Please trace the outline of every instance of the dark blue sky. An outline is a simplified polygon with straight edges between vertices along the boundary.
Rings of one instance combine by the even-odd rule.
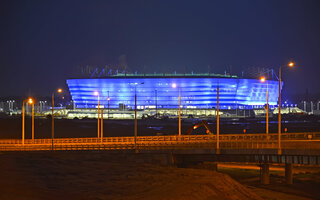
[[[308,87],[310,93],[319,93],[320,79],[320,12],[320,1],[270,0],[266,1],[258,0],[246,1],[242,0],[226,1],[171,1],[134,0],[123,1],[119,0],[111,1],[85,1],[79,0],[71,1],[28,1],[2,0],[0,4],[0,67],[0,96],[33,94],[38,95],[48,95],[57,87],[65,86],[65,79],[74,75],[76,66],[97,65],[103,66],[107,64],[116,62],[119,56],[125,54],[129,68],[133,71],[160,72],[183,72],[188,71],[207,72],[210,64],[212,72],[223,73],[228,66],[232,66],[233,73],[239,73],[247,67],[277,67],[284,64],[293,59],[297,64],[295,69],[284,71],[285,93],[304,93]]]

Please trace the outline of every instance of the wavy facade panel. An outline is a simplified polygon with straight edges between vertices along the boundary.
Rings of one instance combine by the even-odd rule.
[[[234,108],[244,106],[260,106],[266,104],[266,100],[267,90],[269,90],[269,105],[277,105],[279,89],[278,91],[278,81],[267,81],[262,84],[259,80],[251,79],[230,78],[194,77],[162,78],[147,77],[135,78],[109,78],[87,79],[69,79],[67,82],[73,100],[77,108],[93,108],[97,106],[98,101],[98,97],[94,95],[94,92],[99,92],[100,104],[107,107],[108,103],[108,96],[110,108],[118,108],[121,103],[130,108],[134,108],[134,100],[135,92],[137,95],[137,105],[141,108],[153,108],[157,105],[158,108],[178,108],[179,102],[179,89],[181,92],[181,103],[184,108],[211,108],[217,106],[217,86],[219,83],[219,90],[220,108]],[[171,87],[175,84],[176,88]]]

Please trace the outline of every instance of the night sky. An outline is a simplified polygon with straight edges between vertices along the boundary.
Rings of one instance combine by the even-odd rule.
[[[308,89],[310,93],[320,93],[320,10],[320,1],[270,0],[266,1],[258,0],[246,1],[242,0],[226,1],[168,1],[164,0],[158,1],[146,0],[84,1],[80,0],[59,1],[27,0],[29,1],[1,0],[0,5],[0,96],[50,95],[53,90],[59,87],[66,87],[65,82],[67,78],[74,77],[79,66],[93,65],[102,66],[116,62],[119,56],[126,55],[128,67],[131,71],[146,72],[207,72],[210,65],[210,72],[219,73],[224,73],[225,69],[232,68],[232,73],[240,75],[241,71],[248,67],[272,67],[277,68],[292,60],[297,64],[294,69],[284,70],[283,77],[285,84],[284,92],[290,94],[302,94]]]

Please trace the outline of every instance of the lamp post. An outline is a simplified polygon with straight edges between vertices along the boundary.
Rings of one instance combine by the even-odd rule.
[[[108,120],[109,118],[109,113],[110,107],[110,103],[109,90],[108,92],[108,99],[107,97],[108,105]]]
[[[29,99],[23,100],[22,105],[22,145],[24,145],[25,135],[25,105],[24,105],[26,102],[30,104],[33,104],[33,99],[31,98],[27,98]],[[32,129],[35,129],[33,128],[34,124],[32,122]]]
[[[138,153],[137,144],[137,97],[136,88],[138,84],[139,83],[135,83],[135,97],[134,99],[135,103],[135,107],[134,105],[135,109],[134,118],[135,118],[134,125],[134,142],[135,152]],[[143,82],[139,84],[144,84],[144,82]]]
[[[24,107],[25,101],[23,101],[22,110],[22,145],[24,145],[25,131],[25,108]]]
[[[279,70],[279,104],[278,121],[278,153],[279,155],[282,154],[281,143],[281,68],[282,68],[280,65]],[[288,65],[290,67],[294,67],[294,63],[293,62],[289,62]]]
[[[179,136],[181,136],[181,89],[179,86]]]
[[[99,140],[100,132],[100,118],[99,116],[100,114],[99,106],[100,107],[99,103],[100,105],[99,100],[99,92],[95,91],[97,92],[94,92],[94,95],[97,96],[98,100],[97,111],[97,137]]]
[[[136,87],[135,89],[135,96],[134,100],[135,104],[135,108],[134,117],[135,117],[134,124],[134,141],[135,151],[137,151],[137,144],[136,146],[137,140],[137,102]]]
[[[156,119],[158,115],[157,108],[157,89],[155,89],[155,103],[156,115]]]
[[[103,106],[101,109],[101,136],[100,134],[101,138],[101,142],[103,142]]]
[[[267,83],[267,94],[266,101],[267,99],[266,112],[266,136],[268,141],[269,137],[269,135],[268,137],[269,131],[269,105],[268,101],[269,97],[268,85],[268,81]],[[261,77],[260,80],[262,83],[266,82],[266,78],[265,77]]]
[[[52,142],[52,152],[54,149],[54,96],[55,92],[53,92],[52,95],[52,132],[51,136]],[[62,93],[62,89],[59,88],[57,91],[58,93]]]
[[[220,150],[219,141],[220,137],[219,139],[219,130],[220,132],[219,127],[220,129],[219,124],[219,79],[217,82],[217,137],[216,135],[217,139],[217,143],[216,146],[217,144],[216,149],[217,149],[216,152],[218,154],[220,154]]]
[[[179,136],[181,136],[181,88],[179,87],[178,86],[179,90]],[[177,84],[175,83],[173,83],[172,86],[172,88],[177,88]]]
[[[32,141],[34,144],[34,104],[32,101]]]
[[[108,104],[108,118],[109,120],[109,116],[110,104],[110,98],[109,97],[107,98]]]

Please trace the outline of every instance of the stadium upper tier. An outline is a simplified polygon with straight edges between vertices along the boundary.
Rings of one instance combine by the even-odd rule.
[[[217,106],[217,87],[219,84],[219,96],[220,108],[234,108],[262,106],[266,104],[267,90],[269,90],[269,105],[277,105],[279,89],[278,82],[269,80],[263,83],[255,79],[243,79],[232,76],[233,77],[194,75],[191,76],[112,76],[105,78],[81,79],[68,79],[67,82],[73,100],[75,104],[76,108],[95,108],[98,103],[98,98],[97,94],[99,94],[100,105],[108,108],[108,100],[110,108],[119,108],[119,105],[124,105],[129,108],[134,108],[135,100],[135,92],[137,96],[137,106],[139,109],[148,108],[179,108],[179,89],[181,92],[181,106],[184,108],[212,108]]]

